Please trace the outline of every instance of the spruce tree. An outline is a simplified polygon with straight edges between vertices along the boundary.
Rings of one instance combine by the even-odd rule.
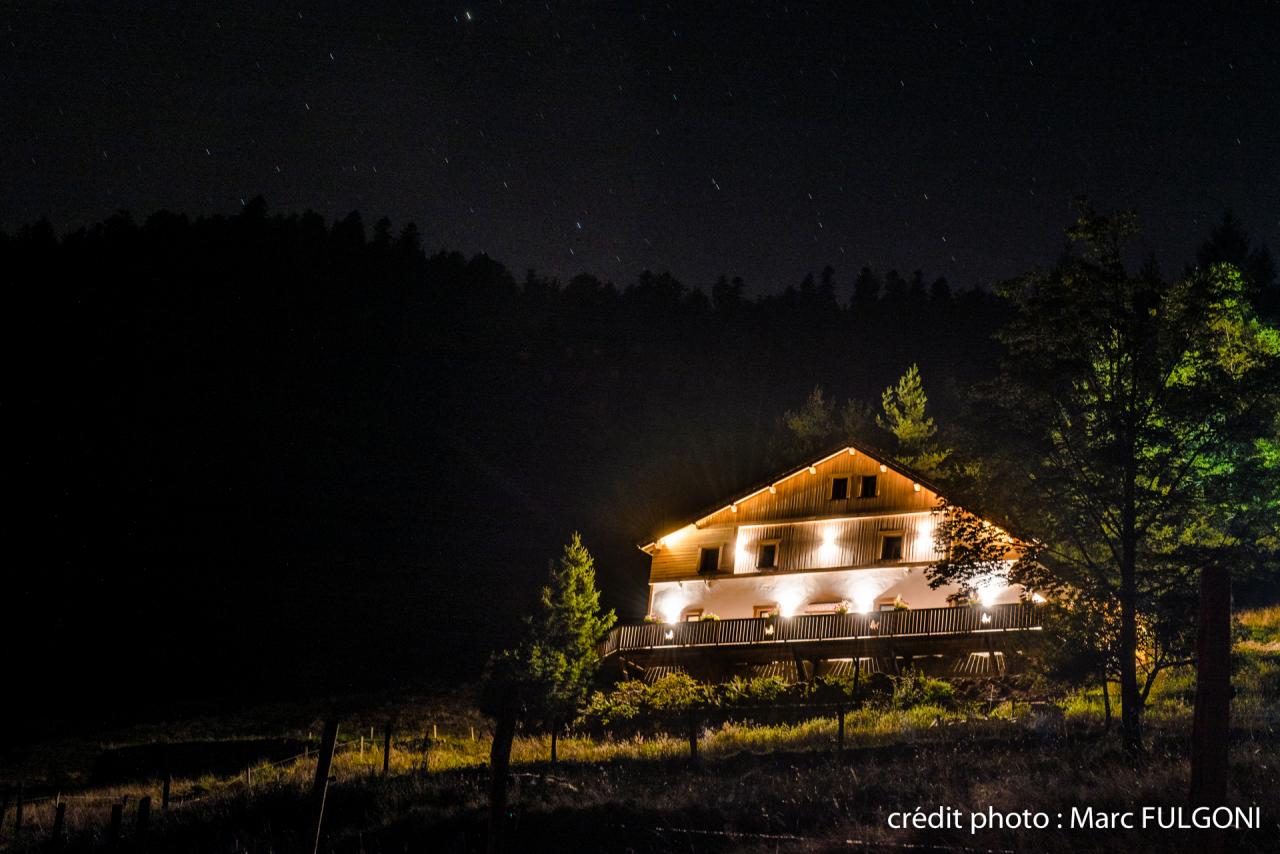
[[[585,697],[600,666],[599,644],[617,620],[613,611],[601,612],[593,559],[576,531],[552,570],[548,585],[542,589],[538,614],[529,622],[530,632],[525,654],[530,691],[527,698],[531,709],[552,732],[552,761],[556,760],[556,742],[559,728],[574,715]]]

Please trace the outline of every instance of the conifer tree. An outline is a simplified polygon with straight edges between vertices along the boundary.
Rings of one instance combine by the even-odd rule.
[[[576,531],[552,570],[549,584],[542,589],[539,612],[529,623],[530,633],[525,656],[531,690],[527,699],[531,708],[550,729],[552,738],[552,761],[556,761],[556,745],[559,728],[573,715],[586,696],[600,665],[598,645],[617,620],[613,611],[601,612],[593,558]]]
[[[878,426],[892,434],[897,442],[898,460],[908,467],[927,475],[937,475],[950,455],[950,451],[939,447],[936,441],[937,428],[933,418],[926,414],[927,400],[917,364],[912,364],[896,384],[885,389],[881,398],[884,415],[875,417]]]

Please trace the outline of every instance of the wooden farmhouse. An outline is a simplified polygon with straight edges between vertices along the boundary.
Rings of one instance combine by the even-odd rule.
[[[852,669],[895,672],[907,666],[948,674],[1000,672],[1013,665],[1029,632],[1039,629],[1038,596],[1010,584],[996,571],[973,592],[950,586],[930,588],[925,569],[940,558],[934,532],[939,516],[939,492],[927,481],[875,451],[852,443],[744,492],[703,515],[640,546],[650,556],[649,615],[644,624],[617,626],[605,641],[605,654],[626,671],[651,677],[677,669],[710,680],[775,672],[797,679]]]

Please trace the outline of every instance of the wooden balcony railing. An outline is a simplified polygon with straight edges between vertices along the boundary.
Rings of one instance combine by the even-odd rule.
[[[665,648],[777,644],[791,642],[844,640],[1017,631],[1041,627],[1039,608],[1028,603],[988,606],[972,606],[876,612],[864,614],[832,614],[771,618],[742,618],[666,624],[650,623],[616,626],[601,644],[602,657],[621,651]]]

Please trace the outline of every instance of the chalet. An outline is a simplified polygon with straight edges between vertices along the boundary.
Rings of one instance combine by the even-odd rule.
[[[992,673],[1013,666],[1029,632],[1039,628],[1037,601],[1044,601],[994,573],[973,591],[951,586],[931,588],[925,570],[940,558],[934,532],[939,516],[940,492],[926,480],[872,449],[851,443],[755,487],[683,525],[639,545],[650,558],[649,615],[644,624],[617,626],[604,642],[605,656],[626,671],[651,677],[677,668],[711,680],[772,672],[799,678],[846,670],[897,671],[909,665],[937,673]]]

